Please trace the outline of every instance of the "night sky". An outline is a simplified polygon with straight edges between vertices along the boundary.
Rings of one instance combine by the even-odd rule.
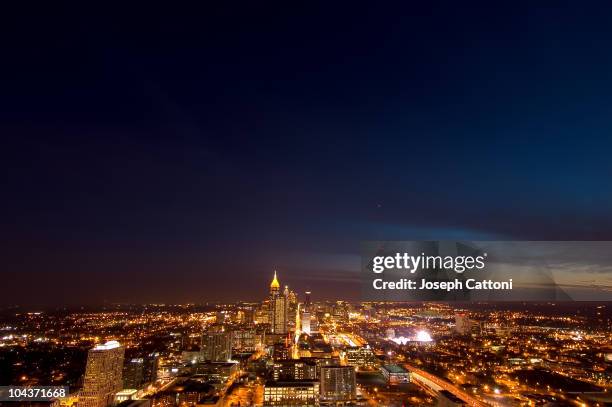
[[[57,4],[3,12],[0,107],[0,274],[2,281],[0,304],[53,305],[113,302],[194,302],[262,299],[275,268],[282,283],[301,291],[311,288],[314,298],[358,298],[359,249],[361,240],[461,239],[490,240],[612,240],[612,5],[554,2],[536,7],[518,2],[459,2],[392,5],[320,2],[272,4],[257,2],[216,2],[217,9],[173,9],[148,4],[132,9],[59,9]]]

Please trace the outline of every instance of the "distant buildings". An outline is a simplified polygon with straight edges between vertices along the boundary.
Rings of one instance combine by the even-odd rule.
[[[98,345],[89,351],[88,354],[83,387],[79,399],[79,407],[106,407],[114,402],[114,395],[122,389],[122,373],[125,349],[116,341],[110,341],[102,345]]]
[[[483,333],[486,331],[484,322],[480,321],[476,321],[469,318],[464,314],[455,314],[455,330],[458,334],[463,335],[471,335],[475,336]]]
[[[455,330],[458,334],[463,335],[467,335],[471,333],[472,327],[472,321],[464,314],[456,314],[455,317]]]
[[[322,366],[320,376],[320,387],[321,405],[329,404],[336,405],[339,403],[347,403],[356,399],[356,381],[355,370],[353,366]]]

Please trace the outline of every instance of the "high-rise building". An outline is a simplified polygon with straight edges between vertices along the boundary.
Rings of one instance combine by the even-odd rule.
[[[280,292],[280,284],[277,278],[277,274],[275,269],[273,279],[270,285],[270,297],[272,297],[277,296]]]
[[[284,334],[288,332],[287,324],[288,320],[288,300],[286,294],[289,290],[285,289],[286,293],[280,293],[280,286],[275,270],[274,277],[270,285],[269,312],[269,320],[271,332],[275,334]]]
[[[253,320],[255,324],[270,324],[270,303],[269,299],[265,299],[262,303],[254,312]]]
[[[301,332],[305,334],[310,335],[311,333],[311,318],[310,313],[305,311],[306,312],[303,312],[300,319],[301,323]]]
[[[272,313],[271,324],[272,332],[278,334],[283,334],[287,333],[287,323],[288,319],[287,310],[287,303],[285,295],[279,295],[278,297],[274,298],[272,302],[273,306],[272,309]]]
[[[140,358],[134,358],[125,362],[123,369],[123,389],[139,389],[145,385],[155,382],[157,378],[158,359],[158,354],[152,353]]]
[[[127,360],[123,368],[123,389],[139,389],[144,381],[143,377],[144,363],[144,358],[132,358],[134,359]]]
[[[311,291],[306,291],[305,293],[304,306],[303,308],[305,312],[310,312],[311,310]]]
[[[222,325],[225,323],[226,319],[226,312],[224,311],[217,311],[216,316],[216,324]]]
[[[159,365],[159,353],[150,353],[144,357],[143,370],[143,384],[147,384],[154,383],[157,379],[157,373]]]
[[[342,366],[336,365],[334,366],[322,366],[320,376],[320,387],[321,401],[334,404],[341,403],[347,403],[356,399],[356,381],[355,370],[353,366]]]
[[[202,335],[201,348],[202,360],[221,362],[225,362],[231,360],[232,342],[232,332],[224,331],[218,332],[207,332]]]
[[[88,352],[83,388],[80,393],[79,402],[79,407],[106,407],[110,405],[114,402],[114,394],[122,389],[122,373],[125,349],[116,341],[109,341],[104,344],[98,345]]]
[[[299,307],[297,295],[294,291],[290,290],[288,286],[285,286],[284,296],[285,296],[287,304],[287,318],[289,327],[298,328],[296,325]]]
[[[311,333],[315,333],[319,332],[319,321],[316,314],[311,314],[310,319],[310,329]]]

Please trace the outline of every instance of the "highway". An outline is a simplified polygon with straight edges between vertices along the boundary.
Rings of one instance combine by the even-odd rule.
[[[423,370],[417,368],[408,364],[404,364],[405,368],[411,372],[418,375],[423,377],[438,386],[442,389],[448,391],[457,397],[461,399],[470,406],[477,407],[486,407],[489,405],[472,396],[467,393],[456,386],[438,377]],[[427,384],[421,382],[421,384],[427,386]]]

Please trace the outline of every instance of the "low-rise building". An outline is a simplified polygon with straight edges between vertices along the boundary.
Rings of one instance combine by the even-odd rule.
[[[319,382],[315,380],[307,381],[267,381],[264,387],[264,406],[319,406]]]
[[[398,383],[409,383],[411,380],[411,375],[409,371],[401,366],[399,365],[391,364],[389,365],[383,365],[381,368],[381,372],[388,382],[393,384]]]

